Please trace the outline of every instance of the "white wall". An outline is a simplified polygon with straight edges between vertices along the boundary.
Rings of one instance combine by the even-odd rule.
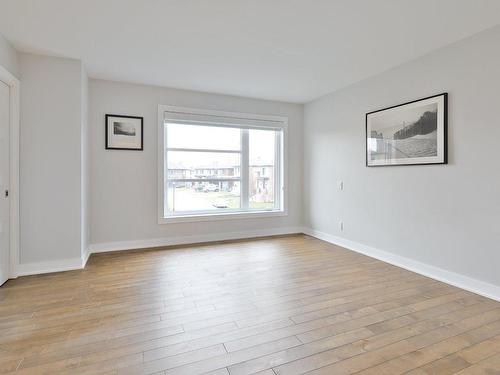
[[[10,73],[20,79],[19,68],[19,60],[17,51],[13,48],[9,42],[0,34],[0,66],[2,66],[10,72]]]
[[[258,231],[290,228],[300,226],[302,221],[301,210],[302,129],[303,105],[298,105],[163,88],[98,80],[90,80],[90,109],[91,197],[91,244],[98,244],[127,241],[162,239],[168,240],[183,237],[211,236],[215,239],[221,233]],[[289,120],[289,139],[288,162],[289,169],[288,184],[289,189],[288,216],[284,217],[260,219],[237,219],[211,222],[195,223],[157,224],[157,112],[158,104],[176,105],[189,107],[288,116]],[[104,150],[104,120],[105,113],[144,116],[144,152],[128,151]]]
[[[307,104],[305,108],[304,143],[304,221],[306,226],[331,235],[340,237],[463,275],[500,286],[500,164],[499,151],[500,129],[499,111],[500,105],[500,28],[497,27],[389,71]],[[449,165],[411,166],[372,168],[365,167],[365,113],[441,92],[449,92]],[[345,191],[339,191],[336,184],[341,180],[345,182]],[[338,220],[345,221],[345,232],[339,232]]]
[[[20,169],[20,207],[21,231],[20,273],[35,272],[39,268],[30,265],[58,261],[78,260],[81,256],[81,197],[82,191],[81,176],[82,115],[82,65],[80,61],[27,54],[20,54],[20,69],[22,77],[21,100]]]

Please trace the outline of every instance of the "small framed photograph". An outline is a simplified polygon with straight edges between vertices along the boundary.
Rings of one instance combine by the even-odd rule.
[[[366,166],[374,166],[414,165],[431,164],[447,164],[447,93],[445,93],[371,112],[366,114]]]
[[[106,114],[105,119],[105,149],[122,150],[134,150],[143,151],[143,117],[127,116]]]

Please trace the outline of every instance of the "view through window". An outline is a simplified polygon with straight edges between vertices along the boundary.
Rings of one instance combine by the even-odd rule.
[[[282,130],[273,128],[267,129],[204,125],[192,125],[177,123],[166,123],[164,131],[165,159],[164,217],[186,214],[207,214],[221,212],[243,212],[280,210],[281,178],[280,170]]]

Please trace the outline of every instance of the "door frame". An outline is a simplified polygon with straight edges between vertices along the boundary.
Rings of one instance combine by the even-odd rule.
[[[19,226],[20,228],[19,203],[19,143],[20,121],[20,81],[4,67],[0,65],[0,80],[9,85],[10,101],[10,127],[9,131],[10,137],[10,185],[9,189],[10,211],[10,261],[9,278],[16,278],[19,261],[20,235]]]

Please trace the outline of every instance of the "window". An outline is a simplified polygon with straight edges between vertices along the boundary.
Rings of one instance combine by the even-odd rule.
[[[160,106],[159,114],[160,122],[160,185],[159,189],[160,209],[160,222],[170,222],[175,220],[224,218],[238,216],[251,217],[284,214],[284,141],[286,126],[286,118],[209,112],[171,107]]]

